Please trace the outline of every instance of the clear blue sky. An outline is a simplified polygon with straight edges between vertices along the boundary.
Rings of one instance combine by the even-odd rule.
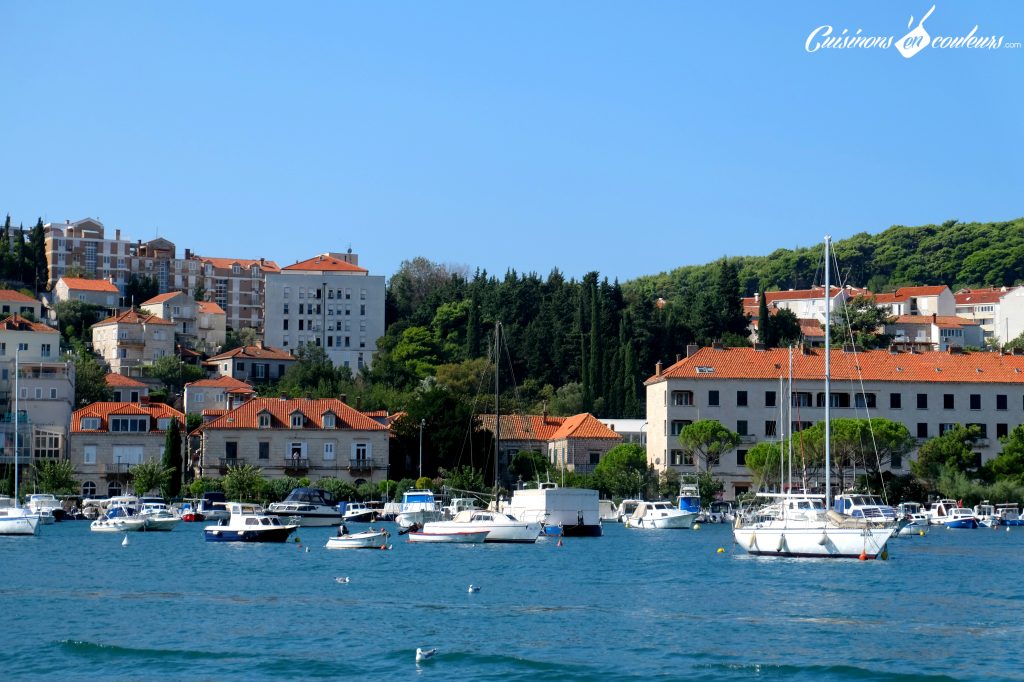
[[[1024,49],[927,50],[907,60],[894,49],[806,52],[805,39],[820,24],[900,38],[933,2],[468,2],[5,2],[0,5],[0,78],[4,103],[0,111],[0,208],[18,223],[97,217],[133,240],[163,236],[205,255],[272,258],[284,265],[324,251],[353,248],[373,274],[393,275],[402,261],[418,256],[501,274],[508,268],[545,275],[554,267],[577,279],[592,269],[620,281],[731,255],[755,255],[866,231],[956,219],[997,220],[1024,216]],[[1024,4],[1012,1],[977,3],[945,0],[924,24],[930,35],[995,34],[1024,42]]]

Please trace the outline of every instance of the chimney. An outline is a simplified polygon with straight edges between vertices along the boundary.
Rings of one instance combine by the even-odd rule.
[[[719,340],[712,342],[712,348],[716,350],[724,350],[724,344]]]
[[[256,348],[259,349],[263,349],[264,345],[263,344],[263,340],[261,339],[257,339],[255,343]]]
[[[187,260],[191,259],[192,253],[191,255],[191,251],[188,247],[187,249],[186,247],[184,255],[184,259]]]
[[[687,344],[686,351],[687,357],[691,357],[697,353],[700,347],[696,344]]]
[[[343,403],[347,404],[347,394],[342,393],[340,396],[340,401]]]
[[[678,363],[682,358],[681,354],[679,354],[677,353],[675,357],[675,362]]]
[[[115,232],[115,240],[120,240],[121,238],[121,233],[120,229],[116,229]]]
[[[889,347],[889,353],[892,354],[897,354],[900,352],[899,351],[898,347],[894,344],[890,344]]]
[[[760,293],[761,292],[755,291],[754,295],[754,299],[755,303],[758,303],[760,299]]]
[[[548,413],[547,402],[545,399],[542,404],[542,424],[547,424],[548,418]]]
[[[764,343],[758,342],[754,344],[754,350],[757,351],[765,351],[766,347]]]
[[[932,324],[936,324],[936,317],[937,317],[936,313],[932,313]]]
[[[261,267],[265,265],[265,260],[262,256],[260,259],[260,263]]]
[[[661,376],[662,374],[662,363],[660,360],[656,362],[655,369],[655,376]]]

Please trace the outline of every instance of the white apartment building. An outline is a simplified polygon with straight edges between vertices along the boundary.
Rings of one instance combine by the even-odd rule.
[[[961,289],[955,293],[956,315],[973,321],[981,326],[985,340],[988,340],[1001,337],[996,328],[996,320],[1002,297],[1011,290],[1006,287],[995,287],[986,289]]]
[[[699,420],[714,419],[741,436],[741,444],[734,451],[723,453],[713,471],[725,484],[726,499],[749,490],[753,481],[745,463],[747,450],[760,441],[776,439],[781,430],[787,435],[824,418],[824,350],[814,349],[793,353],[793,423],[780,426],[780,379],[788,379],[790,355],[786,349],[701,348],[663,371],[659,363],[655,374],[645,382],[647,403],[647,454],[649,463],[659,472],[671,468],[683,473],[695,471],[693,462],[687,462],[676,438],[684,426]],[[832,418],[880,417],[903,423],[920,443],[956,425],[978,425],[983,437],[974,445],[980,462],[991,460],[1002,450],[998,440],[1024,421],[1024,356],[984,352],[965,353],[960,351],[911,353],[887,351],[850,352],[831,350]],[[910,472],[907,458],[891,463],[890,470],[899,475]]]
[[[932,315],[945,316],[952,316],[956,314],[956,302],[954,296],[946,285],[928,286],[903,287],[892,293],[875,294],[875,300],[878,307],[886,308],[895,316],[913,315],[928,316]]]
[[[765,300],[770,314],[775,310],[785,309],[793,312],[798,319],[816,320],[824,323],[825,306],[824,299],[824,287],[813,287],[809,289],[764,292]],[[830,306],[832,311],[841,310],[847,301],[859,295],[870,293],[868,291],[849,286],[843,287],[831,286]],[[760,293],[742,299],[744,311],[756,321],[759,313]]]
[[[283,268],[279,272],[267,274],[265,313],[268,323],[263,331],[266,345],[292,351],[310,342],[320,346],[335,365],[349,367],[355,372],[371,365],[377,349],[377,340],[384,335],[385,280],[384,276],[370,276],[366,269],[359,267],[357,254],[326,253]]]
[[[984,332],[979,324],[961,316],[915,315],[901,315],[884,326],[884,333],[893,337],[892,342],[906,350],[934,350],[945,351],[951,348],[973,348],[980,349],[984,347]]]
[[[143,365],[150,365],[159,358],[175,354],[174,329],[172,323],[154,315],[136,312],[133,308],[96,323],[92,328],[92,338],[93,350],[98,354],[113,373],[131,375],[134,369],[138,375]]]
[[[998,308],[995,312],[994,335],[1005,343],[1014,340],[1024,332],[1024,286],[1011,289],[1002,296]]]

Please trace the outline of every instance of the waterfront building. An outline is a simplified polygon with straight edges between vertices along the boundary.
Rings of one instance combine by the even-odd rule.
[[[927,316],[921,315],[901,315],[890,322],[884,325],[884,333],[892,337],[892,343],[903,350],[913,350],[926,351],[933,350],[944,351],[953,348],[985,348],[983,331],[981,325],[958,315],[940,316],[932,314]]]
[[[228,377],[252,383],[262,383],[279,380],[287,370],[296,360],[288,351],[264,345],[261,340],[256,345],[235,348],[212,357],[203,363],[206,368],[215,375]]]
[[[748,491],[753,482],[745,463],[746,452],[757,442],[776,440],[781,431],[787,436],[824,418],[824,350],[804,348],[793,353],[793,423],[780,425],[780,379],[788,379],[790,353],[785,349],[725,348],[693,348],[686,357],[664,370],[660,364],[646,383],[648,463],[660,472],[671,468],[681,473],[695,472],[695,463],[687,460],[676,439],[684,426],[702,419],[714,419],[741,436],[741,444],[731,452],[722,453],[712,472],[725,483],[726,498]],[[1024,421],[1024,355],[964,351],[954,347],[945,352],[900,352],[894,349],[869,351],[831,350],[832,418],[881,417],[904,424],[919,444],[957,425],[977,425],[982,437],[973,445],[979,465],[1000,454],[1000,439]],[[909,473],[909,461],[917,452],[882,466],[896,475]]]
[[[1003,296],[1011,290],[1007,286],[982,289],[961,289],[955,293],[956,315],[972,320],[981,326],[986,341],[1002,338],[996,325],[996,320]]]
[[[1005,344],[1024,334],[1024,287],[1016,287],[1011,289],[1001,297],[999,307],[995,315],[995,325],[994,334]]]
[[[350,253],[325,253],[267,274],[266,303],[266,318],[273,321],[263,330],[266,344],[293,351],[307,343],[321,347],[335,366],[350,367],[354,373],[371,365],[377,349],[377,340],[384,335],[385,280],[384,276],[371,276],[368,271],[358,265],[358,255]]]
[[[792,289],[784,291],[773,291],[765,292],[765,301],[770,314],[777,310],[785,309],[791,311],[799,319],[817,320],[824,323],[824,287],[815,286],[808,289]],[[829,299],[832,312],[840,310],[848,300],[859,295],[871,295],[868,291],[848,286],[844,287],[831,286]],[[741,300],[745,313],[755,320],[758,318],[760,305],[760,292]]]
[[[119,495],[127,490],[132,466],[147,461],[162,461],[166,434],[172,419],[177,419],[182,429],[185,423],[184,414],[162,403],[97,402],[76,410],[71,416],[68,456],[81,486],[81,494],[86,497]]]
[[[314,484],[318,479],[331,477],[350,481],[356,485],[384,480],[388,471],[390,429],[337,399],[299,399],[253,398],[202,425],[193,434],[198,437],[198,451],[195,460],[195,476],[219,476],[226,473],[229,467],[248,464],[260,467],[267,478],[309,477]]]
[[[132,375],[133,369],[138,375],[143,365],[151,365],[156,359],[174,354],[174,332],[172,323],[157,316],[131,309],[96,323],[92,328],[92,339],[93,349],[107,365],[111,372],[128,375]]]

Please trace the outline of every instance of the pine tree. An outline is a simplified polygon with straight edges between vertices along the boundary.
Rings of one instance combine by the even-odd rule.
[[[24,235],[24,228],[20,225],[15,235],[13,235],[14,243],[14,254],[13,263],[11,269],[11,277],[24,284],[29,284],[32,280],[32,276],[27,276],[28,270],[28,255]]]

